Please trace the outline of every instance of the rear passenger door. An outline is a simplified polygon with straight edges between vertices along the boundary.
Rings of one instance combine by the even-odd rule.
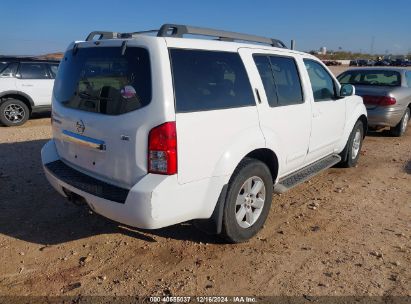
[[[304,59],[305,68],[311,85],[310,97],[312,100],[312,129],[310,141],[309,152],[307,160],[311,162],[333,153],[337,144],[341,139],[344,130],[345,124],[346,99],[337,97],[337,92],[338,88],[337,83],[325,67],[320,63],[311,59]]]
[[[178,150],[178,183],[187,183],[215,176],[224,176],[232,173],[229,165],[237,160],[239,155],[245,156],[256,143],[265,144],[259,125],[255,99],[244,65],[238,53],[223,51],[169,48],[173,78],[175,101],[176,119]]]
[[[42,106],[51,105],[51,97],[54,81],[51,76],[46,63],[38,62],[21,62],[18,70],[16,76],[16,86],[17,90],[25,93],[30,96],[33,100],[36,106]]]
[[[17,62],[14,62],[7,64],[1,68],[0,75],[0,90],[1,92],[10,91],[15,91],[16,89],[16,80],[15,75],[17,70],[18,64]]]
[[[303,64],[301,59],[293,56],[260,52],[254,50],[244,49],[240,51],[250,60],[250,70],[252,66],[256,70],[249,72],[255,74],[254,88],[259,92],[261,102],[258,107],[259,108],[260,124],[266,140],[267,147],[271,149],[278,154],[280,165],[280,170],[279,175],[285,175],[303,166],[308,149],[311,125],[311,105],[306,99],[303,85],[300,75],[300,70]]]

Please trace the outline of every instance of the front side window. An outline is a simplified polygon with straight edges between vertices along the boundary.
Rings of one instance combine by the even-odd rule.
[[[20,63],[19,71],[18,74],[20,74],[21,78],[24,79],[49,79],[46,67],[44,63],[26,63],[22,62],[24,63]]]
[[[142,108],[150,103],[152,94],[151,73],[149,54],[146,49],[137,47],[128,47],[122,55],[120,47],[92,47],[90,48],[78,48],[76,53],[71,50],[66,53],[58,68],[58,73],[55,81],[53,93],[56,100],[67,107],[85,111],[111,115],[117,115],[130,112]]]
[[[323,66],[317,62],[313,60],[308,59],[304,59],[304,61],[310,80],[315,102],[324,101],[335,99],[336,95],[335,89],[335,85],[333,79]]]
[[[238,53],[223,52],[217,51],[189,50],[182,49],[170,49],[170,53],[172,68],[175,97],[176,112],[190,112],[223,109],[248,106],[255,106],[255,102],[250,83],[243,63]]]

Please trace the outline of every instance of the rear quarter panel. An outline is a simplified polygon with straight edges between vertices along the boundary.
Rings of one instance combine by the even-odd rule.
[[[260,148],[266,146],[258,122],[258,114],[255,106],[246,107],[222,110],[208,111],[189,113],[181,113],[176,115],[178,149],[178,179],[181,184],[215,176],[229,176],[244,156],[256,148]]]
[[[395,90],[391,91],[390,96],[394,97],[397,101],[397,102],[393,107],[394,109],[404,111],[409,104],[411,104],[411,88],[407,87],[400,87],[402,88],[393,89]]]

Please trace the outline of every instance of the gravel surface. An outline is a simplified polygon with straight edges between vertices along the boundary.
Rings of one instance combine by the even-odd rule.
[[[393,138],[384,133],[371,134],[365,140],[358,167],[350,169],[331,168],[285,194],[273,196],[271,211],[264,228],[252,241],[237,245],[221,244],[219,240],[199,232],[188,223],[154,231],[145,231],[119,225],[67,202],[53,190],[44,177],[40,162],[40,149],[50,137],[50,117],[44,116],[30,120],[25,126],[14,128],[0,127],[0,295],[183,295],[406,295],[411,296],[411,130],[402,138]]]

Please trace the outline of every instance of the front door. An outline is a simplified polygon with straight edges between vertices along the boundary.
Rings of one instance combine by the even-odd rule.
[[[333,153],[343,133],[345,124],[345,99],[338,97],[337,93],[338,87],[334,79],[323,65],[316,61],[311,59],[304,59],[304,63],[310,80],[312,91],[312,125],[309,149],[306,161],[311,162]]]

